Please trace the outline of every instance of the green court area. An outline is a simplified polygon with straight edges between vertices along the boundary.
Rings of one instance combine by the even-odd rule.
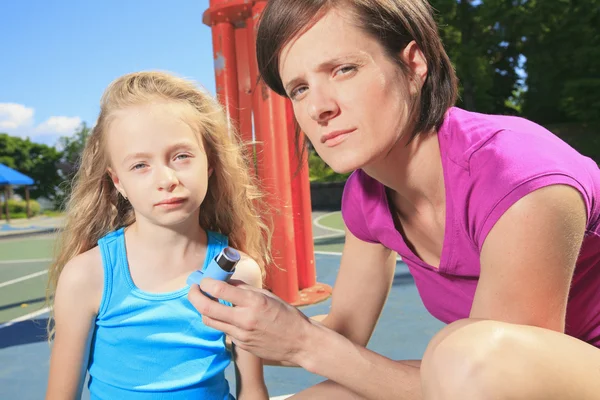
[[[47,270],[50,264],[55,240],[54,234],[24,238],[4,239],[0,241],[0,325],[14,319],[40,311],[45,305],[45,297],[47,277]]]
[[[53,253],[53,248],[55,241],[55,235],[51,234],[40,236],[32,236],[25,238],[9,238],[0,240],[0,261],[45,258],[51,258]]]
[[[345,225],[342,218],[341,212],[337,211],[338,212],[333,212],[322,217],[318,219],[319,224],[325,227],[337,230],[345,231]]]

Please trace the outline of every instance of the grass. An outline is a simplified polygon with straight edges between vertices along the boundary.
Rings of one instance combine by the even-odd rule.
[[[63,216],[65,214],[64,211],[48,210],[44,210],[42,213],[42,215],[53,217]]]

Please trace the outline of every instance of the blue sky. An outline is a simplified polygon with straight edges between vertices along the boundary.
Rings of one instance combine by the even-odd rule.
[[[208,7],[208,0],[179,0],[172,2],[161,0],[106,0],[86,1],[64,0],[57,1],[8,0],[0,2],[0,132],[28,138],[38,142],[53,144],[59,136],[70,135],[83,120],[92,126],[97,118],[100,97],[106,86],[115,78],[129,72],[154,69],[170,71],[198,82],[214,94],[215,86],[210,28],[202,23],[202,14]]]

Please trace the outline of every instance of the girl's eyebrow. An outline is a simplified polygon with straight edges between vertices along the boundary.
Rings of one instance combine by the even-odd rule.
[[[148,153],[142,152],[135,152],[137,153],[133,153],[126,156],[121,164],[125,165],[132,161],[136,159],[146,159],[151,157],[152,156]]]
[[[337,56],[326,60],[316,66],[315,69],[316,72],[321,72],[329,70],[337,65],[352,62],[356,63],[361,61],[362,59],[359,54],[346,54],[348,55]],[[291,79],[284,87],[285,91],[289,93],[297,84],[304,80],[304,76],[302,75]]]

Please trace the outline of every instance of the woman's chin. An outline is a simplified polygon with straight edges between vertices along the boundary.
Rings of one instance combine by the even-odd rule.
[[[348,162],[351,160],[345,160],[345,161],[328,164],[331,169],[335,172],[339,174],[344,174],[352,172],[357,169],[361,167],[360,164],[352,162]]]

